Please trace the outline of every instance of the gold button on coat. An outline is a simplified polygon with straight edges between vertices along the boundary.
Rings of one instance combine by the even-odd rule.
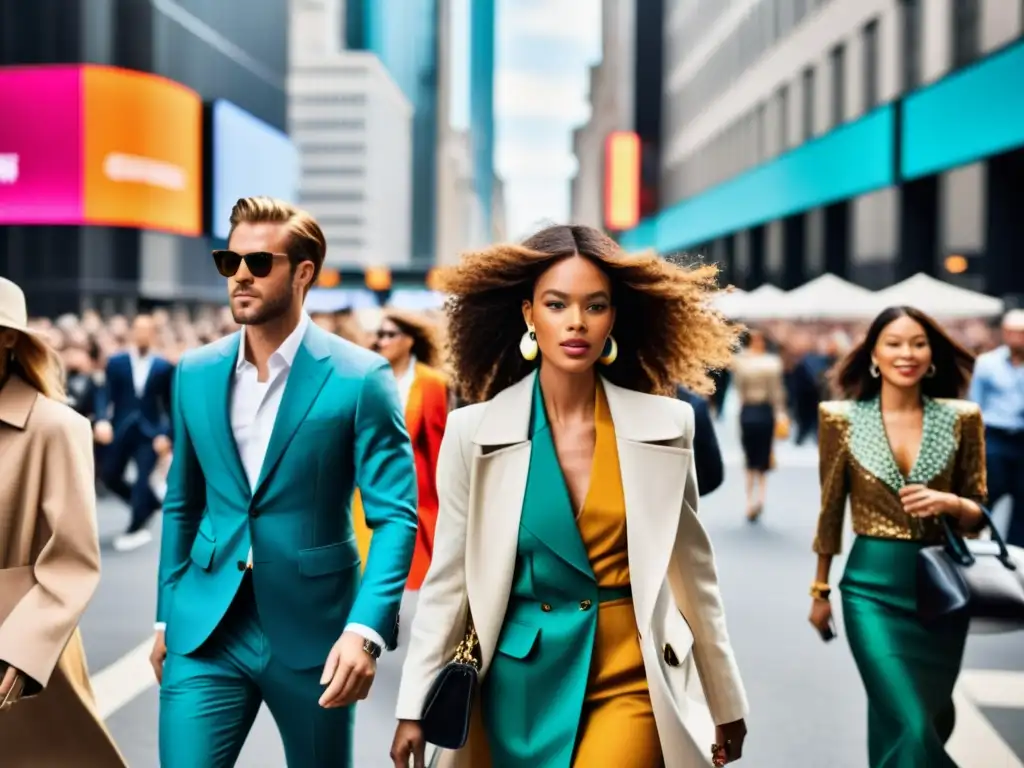
[[[541,610],[544,612],[549,612],[553,609],[551,605],[547,603],[543,603],[541,606]]]

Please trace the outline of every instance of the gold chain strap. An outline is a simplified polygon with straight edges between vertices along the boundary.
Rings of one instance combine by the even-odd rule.
[[[477,657],[477,651],[479,644],[474,624],[470,620],[464,637],[457,647],[454,656],[453,661],[457,663],[468,664],[479,669],[480,663]]]

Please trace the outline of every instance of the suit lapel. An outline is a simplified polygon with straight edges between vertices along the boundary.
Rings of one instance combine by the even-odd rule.
[[[521,525],[532,533],[556,555],[589,579],[595,578],[577,525],[575,513],[558,457],[539,384],[534,387],[531,423],[531,452]]]
[[[615,429],[627,520],[630,573],[636,617],[642,632],[650,622],[661,587],[666,577],[676,537],[685,491],[685,482],[692,460],[692,450],[666,444],[683,438],[683,427],[667,401],[618,387],[604,381],[605,392]]]
[[[254,492],[254,497],[260,494],[325,383],[330,370],[327,360],[329,353],[313,342],[311,335],[315,326],[311,326],[297,352],[290,371],[261,471],[260,477]]]
[[[208,411],[206,420],[215,443],[218,447],[217,453],[224,458],[229,470],[247,499],[252,491],[240,457],[231,424],[231,393],[234,382],[234,374],[238,355],[241,333],[236,333],[223,347],[221,356],[215,363],[211,372],[213,379],[206,402]]]

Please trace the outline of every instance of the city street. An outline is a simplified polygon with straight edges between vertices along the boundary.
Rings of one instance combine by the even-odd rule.
[[[743,478],[732,417],[718,425],[728,464],[725,486],[705,500],[700,511],[715,543],[730,627],[752,706],[744,765],[754,768],[864,768],[866,762],[865,699],[840,625],[840,640],[825,646],[805,621],[810,599],[807,594],[815,563],[810,547],[817,510],[816,452],[812,447],[780,446],[763,521],[753,526],[744,521]],[[157,544],[130,554],[117,554],[105,544],[103,581],[82,625],[100,706],[132,768],[157,768],[157,693],[146,659],[153,615]],[[1021,768],[1024,755],[1024,644],[1017,635],[971,638],[958,698],[958,727],[951,750],[961,768]],[[372,696],[360,709],[357,721],[356,768],[387,768],[401,652],[384,656]],[[285,761],[271,717],[262,712],[238,764],[244,768],[281,768]],[[114,502],[104,501],[100,510],[101,535],[108,540],[128,519]],[[408,627],[415,600],[409,599],[403,618]]]

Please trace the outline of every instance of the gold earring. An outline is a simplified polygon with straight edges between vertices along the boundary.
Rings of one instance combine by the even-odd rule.
[[[614,363],[617,358],[618,352],[618,346],[616,341],[613,336],[609,335],[606,340],[599,362],[606,366]]]
[[[519,346],[520,352],[523,358],[528,361],[532,361],[536,359],[539,351],[535,332],[532,326],[529,326],[527,331],[523,334]]]

